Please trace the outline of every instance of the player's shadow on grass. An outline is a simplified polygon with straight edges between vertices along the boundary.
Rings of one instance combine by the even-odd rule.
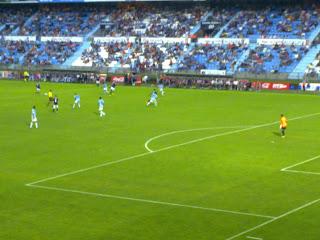
[[[274,135],[280,137],[281,136],[280,132],[273,132]]]

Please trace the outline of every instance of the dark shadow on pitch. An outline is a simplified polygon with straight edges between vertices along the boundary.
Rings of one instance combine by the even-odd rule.
[[[273,132],[274,135],[280,137],[281,135],[281,133],[279,132]]]

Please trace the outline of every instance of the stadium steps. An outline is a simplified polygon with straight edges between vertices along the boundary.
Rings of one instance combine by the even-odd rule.
[[[18,35],[18,33],[20,29],[20,27],[18,27],[14,29],[10,34],[11,35]]]
[[[220,38],[220,36],[225,29],[229,26],[231,22],[235,20],[239,15],[241,12],[238,12],[235,16],[230,19],[232,20],[228,20],[230,21],[226,24],[218,31],[214,37],[215,38]]]
[[[23,25],[23,26],[27,26],[32,23],[33,18],[37,13],[34,14],[27,19]],[[12,31],[10,35],[18,35],[20,28],[21,27],[18,27]]]
[[[72,66],[72,63],[78,59],[80,56],[81,58],[82,53],[85,49],[89,48],[91,43],[89,41],[85,41],[76,52],[63,63],[63,66]]]
[[[192,34],[192,35],[197,33],[201,28],[201,24],[204,20],[205,22],[209,16],[212,16],[212,12],[209,12],[205,14],[197,25],[190,30],[190,34]]]
[[[308,39],[311,43],[318,35],[319,33],[320,35],[320,23],[316,28],[316,29],[312,31]]]
[[[94,34],[100,27],[99,23],[95,28],[94,26],[94,29],[87,34],[84,38],[84,41],[87,41],[88,39],[89,38],[94,35]]]
[[[308,52],[301,60],[295,68],[289,75],[289,79],[303,79],[303,74],[304,76],[305,71],[310,63],[312,63],[315,59],[315,58],[320,51],[320,45],[318,45],[316,46],[311,48]]]
[[[235,64],[234,71],[229,73],[233,74],[236,70],[237,72],[238,67],[249,57],[249,54],[251,50],[256,48],[256,44],[250,44],[247,50],[242,53],[242,54],[237,61],[236,66]]]

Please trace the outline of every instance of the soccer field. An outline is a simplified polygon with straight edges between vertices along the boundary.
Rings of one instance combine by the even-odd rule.
[[[179,89],[166,89],[166,97],[159,96],[159,107],[145,107],[152,88],[140,87],[118,87],[114,96],[104,96],[106,117],[99,118],[97,100],[103,93],[102,89],[92,85],[42,83],[41,94],[35,94],[35,84],[15,81],[0,81],[0,165],[0,240],[168,240],[243,240],[247,239],[266,240],[320,240],[320,137],[320,96],[314,95],[257,92],[243,92]],[[59,97],[59,112],[53,113],[44,94],[50,89]],[[289,120],[286,138],[281,138],[279,132],[279,117],[282,112]],[[37,108],[39,128],[29,129],[31,109],[34,104]],[[81,109],[72,109],[74,92],[81,94]]]

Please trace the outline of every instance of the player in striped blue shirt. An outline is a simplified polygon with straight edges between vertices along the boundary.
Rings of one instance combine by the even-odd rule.
[[[74,97],[74,101],[73,108],[74,109],[77,104],[78,108],[80,108],[80,95],[76,93],[75,93]]]
[[[101,117],[105,116],[107,114],[103,111],[104,107],[104,101],[101,96],[100,98],[99,96],[98,104],[99,108],[98,109],[100,116]]]
[[[35,123],[35,127],[38,128],[38,124],[37,117],[36,108],[34,105],[32,108],[31,115],[31,119],[30,128],[34,127],[33,126],[33,123]]]
[[[147,103],[147,107],[148,106],[152,103],[155,105],[153,106],[157,106],[157,101],[158,95],[156,90],[154,89],[151,95],[150,99]]]
[[[107,82],[104,82],[103,86],[103,90],[105,94],[108,94],[108,87]]]

